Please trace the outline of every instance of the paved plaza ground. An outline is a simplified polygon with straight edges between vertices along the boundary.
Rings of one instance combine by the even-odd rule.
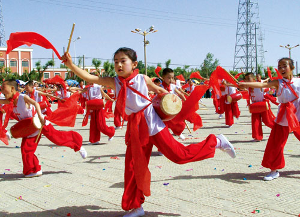
[[[181,165],[174,164],[163,156],[159,156],[156,148],[154,147],[149,166],[152,175],[151,190],[152,195],[147,198],[143,206],[147,217],[171,217],[180,216],[184,217],[203,216],[298,216],[300,212],[300,143],[292,133],[289,138],[285,149],[286,167],[282,169],[278,179],[268,182],[262,180],[264,176],[269,170],[260,166],[270,130],[264,126],[264,140],[260,142],[252,142],[250,116],[245,100],[239,101],[241,116],[231,128],[225,127],[225,118],[219,119],[215,112],[211,99],[203,99],[203,103],[207,105],[206,109],[202,107],[198,112],[201,116],[203,121],[203,128],[190,134],[186,128],[184,132],[186,136],[185,145],[201,141],[210,134],[225,134],[236,148],[237,156],[234,160],[221,151],[217,150],[214,158],[198,162]],[[100,144],[92,145],[88,143],[89,127],[81,127],[83,115],[78,115],[75,128],[84,138],[84,146],[88,152],[88,157],[84,160],[70,149],[54,145],[43,136],[36,152],[43,170],[43,176],[29,179],[23,178],[20,145],[22,139],[11,139],[9,147],[1,143],[0,150],[0,216],[25,217],[35,216],[46,217],[66,216],[115,217],[123,216],[124,212],[121,208],[121,199],[123,191],[124,161],[126,147],[124,141],[125,129],[117,130],[114,139],[108,143],[108,136],[102,135]],[[108,119],[108,125],[113,126],[113,119]],[[275,115],[278,109],[272,104],[273,111]],[[67,130],[71,128],[56,127],[56,129]]]

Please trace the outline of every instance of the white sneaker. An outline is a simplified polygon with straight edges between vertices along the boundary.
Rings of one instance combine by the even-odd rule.
[[[223,134],[218,135],[217,137],[220,141],[221,142],[220,147],[220,149],[228,154],[233,158],[237,157],[236,156],[236,154],[233,146]]]
[[[109,138],[108,139],[109,142],[113,140],[114,136],[113,136]]]
[[[265,182],[266,181],[270,181],[279,177],[279,173],[276,169],[276,171],[272,171],[264,177]]]
[[[25,178],[30,178],[37,177],[42,175],[42,170],[39,171],[35,173],[33,173],[26,175],[25,174]]]
[[[114,128],[117,130],[118,129],[122,129],[122,126],[119,126]]]
[[[184,141],[186,138],[182,132],[179,136],[180,139]]]
[[[125,215],[122,217],[137,217],[144,216],[145,214],[145,213],[142,206],[140,208],[134,209],[133,209]]]
[[[11,141],[11,135],[9,131],[8,132],[7,130],[6,135],[9,141],[10,139]]]
[[[79,151],[80,154],[83,159],[86,159],[87,155],[87,152],[84,147],[81,147]]]
[[[228,124],[228,128],[231,128],[233,126],[231,125],[229,126]]]
[[[223,115],[221,113],[219,116],[219,119],[223,118]]]

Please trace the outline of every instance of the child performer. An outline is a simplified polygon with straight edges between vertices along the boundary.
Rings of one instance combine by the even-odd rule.
[[[299,105],[300,101],[299,97],[300,91],[300,78],[294,78],[293,75],[294,64],[292,59],[288,58],[283,58],[278,61],[278,69],[283,78],[266,83],[254,82],[245,82],[238,84],[242,88],[269,88],[274,86],[277,92],[278,100],[281,103],[278,108],[278,112],[268,140],[263,159],[262,166],[266,167],[271,169],[270,173],[265,176],[263,180],[269,181],[279,177],[278,169],[284,168],[285,164],[284,156],[283,151],[288,138],[290,132],[293,131],[296,137],[300,140],[299,126],[300,114],[300,110]]]
[[[240,111],[237,102],[228,102],[226,97],[232,94],[236,93],[236,87],[230,86],[230,84],[226,84],[226,83],[224,80],[225,88],[225,124],[230,128],[234,124],[234,120],[233,116],[234,116],[238,119],[240,115]]]
[[[197,144],[193,144],[186,146],[176,141],[171,134],[155,111],[152,105],[147,98],[148,90],[158,93],[163,93],[167,92],[162,88],[155,85],[147,75],[138,74],[136,69],[138,63],[135,51],[129,48],[119,48],[114,55],[115,70],[118,76],[114,78],[108,77],[99,77],[91,75],[73,64],[71,56],[67,53],[62,57],[66,65],[77,75],[86,81],[108,86],[115,90],[117,95],[117,103],[116,108],[129,115],[125,140],[127,147],[125,158],[125,187],[122,202],[122,208],[125,210],[133,210],[123,217],[135,217],[144,215],[144,211],[141,205],[143,204],[146,196],[150,196],[150,187],[151,175],[148,166],[153,144],[169,159],[174,162],[180,164],[207,159],[213,157],[215,152],[216,148],[226,151],[230,156],[235,157],[235,152],[233,147],[223,135],[216,136],[212,134],[208,136],[205,140]]]
[[[34,87],[33,81],[30,81],[25,84],[25,89],[30,98],[31,98],[35,101],[40,104],[40,108],[42,104],[44,108],[41,108],[42,115],[43,114],[47,116],[50,116],[52,112],[51,107],[51,105],[46,97],[48,94],[35,90]]]
[[[263,139],[262,122],[267,126],[271,128],[273,127],[274,123],[275,116],[273,114],[271,110],[270,103],[266,100],[264,98],[264,90],[260,88],[249,88],[249,93],[252,104],[248,106],[254,107],[257,106],[257,103],[264,102],[265,106],[265,108],[269,108],[267,110],[260,112],[251,113],[252,133],[252,138],[257,142],[261,141]],[[245,81],[248,82],[255,82],[255,78],[253,73],[246,73],[245,77]]]
[[[159,86],[161,87],[169,92],[169,93],[178,95],[181,99],[181,100],[185,101],[186,99],[184,95],[177,89],[175,84],[171,84],[174,79],[174,74],[173,70],[169,68],[165,68],[162,73],[162,78],[163,80],[161,85]],[[174,134],[180,137],[180,139],[185,140],[185,136],[184,136],[183,132],[185,128],[185,122],[175,123],[171,120],[163,122],[168,126],[166,127],[170,128],[173,132]]]
[[[14,80],[3,81],[2,88],[2,92],[5,96],[6,99],[0,99],[0,104],[9,104],[9,112],[7,112],[7,116],[4,123],[4,128],[6,128],[8,121],[12,111],[19,121],[24,119],[32,117],[35,115],[37,115],[40,121],[43,126],[42,133],[51,141],[56,144],[60,146],[66,146],[72,148],[76,153],[78,150],[82,157],[86,159],[87,153],[82,146],[82,136],[76,132],[72,131],[61,131],[55,130],[51,124],[47,120],[45,121],[38,103],[24,94],[19,94],[18,90],[17,82]],[[39,133],[39,129],[36,132],[26,137],[22,137],[21,149],[23,164],[23,173],[25,176],[25,178],[29,178],[42,175],[42,171],[37,156],[34,154],[36,150],[40,137],[40,135],[37,142],[35,142]]]
[[[102,89],[101,85],[90,83],[88,88],[86,89],[88,102],[87,100],[86,105],[86,112],[83,123],[84,127],[87,123],[89,115],[91,114],[89,140],[92,143],[98,143],[100,140],[101,132],[109,137],[108,141],[112,140],[115,133],[115,130],[113,126],[108,127],[106,124],[105,115],[104,105],[103,100],[102,98],[105,97],[107,99],[112,100]],[[90,109],[89,106],[90,102],[94,105],[98,105],[100,106],[96,109]]]

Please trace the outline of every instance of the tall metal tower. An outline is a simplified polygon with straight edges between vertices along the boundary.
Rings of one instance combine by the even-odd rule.
[[[251,72],[256,73],[258,64],[263,64],[264,58],[264,53],[262,41],[263,37],[262,38],[260,28],[259,15],[258,4],[256,0],[239,0],[238,15],[236,38],[235,50],[234,63],[233,70],[240,70],[244,72]]]
[[[3,18],[2,11],[2,1],[0,0],[0,47],[4,47],[6,46],[5,31]]]

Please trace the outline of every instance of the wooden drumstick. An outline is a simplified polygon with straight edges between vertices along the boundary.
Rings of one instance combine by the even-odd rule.
[[[40,136],[44,125],[42,125],[39,131],[39,133],[35,141],[36,144]]]
[[[199,104],[205,106],[203,107],[207,107],[207,106],[199,101]]]
[[[74,31],[75,23],[73,23],[73,24],[70,36],[67,49],[66,53],[70,52],[69,51],[70,45],[72,38],[73,33]]]
[[[188,130],[190,134],[192,133],[185,119],[185,123]]]

